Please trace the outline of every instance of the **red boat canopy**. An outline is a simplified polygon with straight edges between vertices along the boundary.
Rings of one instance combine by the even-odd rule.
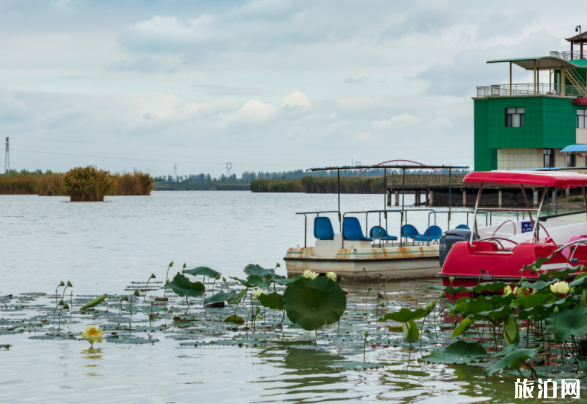
[[[518,187],[521,185],[527,185],[531,187],[553,187],[565,189],[579,187],[587,184],[587,175],[570,172],[532,171],[501,171],[482,172],[473,172],[466,175],[463,181],[469,185],[478,186],[482,183],[489,186],[514,187]]]

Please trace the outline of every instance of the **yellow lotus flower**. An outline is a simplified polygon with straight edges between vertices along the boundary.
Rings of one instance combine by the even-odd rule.
[[[262,289],[258,287],[252,291],[254,300],[255,299],[259,298],[259,296],[263,294],[267,294],[269,293],[267,289]]]
[[[563,281],[560,281],[550,285],[550,288],[553,293],[560,294],[567,294],[570,290],[568,283]]]
[[[95,326],[89,326],[88,324],[85,331],[81,333],[81,336],[86,339],[87,339],[89,343],[93,345],[94,342],[102,343],[102,339],[104,334],[104,331]]]
[[[507,285],[504,289],[504,295],[508,295],[512,293],[512,289],[510,285]]]
[[[327,277],[334,281],[335,282],[337,282],[337,277],[336,273],[332,272],[327,272],[326,274],[326,278]]]
[[[313,279],[314,279],[319,276],[319,274],[310,270],[305,270],[302,276],[306,278]]]

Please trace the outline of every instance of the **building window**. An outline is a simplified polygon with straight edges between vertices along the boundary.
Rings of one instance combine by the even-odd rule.
[[[586,110],[582,110],[581,109],[577,110],[577,128],[586,128]]]
[[[544,149],[543,154],[544,169],[545,168],[552,168],[554,165],[554,160],[553,150],[551,149]]]
[[[575,156],[576,155],[568,153],[570,154],[567,154],[567,167],[575,167]]]
[[[506,127],[524,127],[524,108],[506,108]]]

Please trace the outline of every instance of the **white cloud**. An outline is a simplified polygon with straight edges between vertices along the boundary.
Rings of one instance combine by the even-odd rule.
[[[304,108],[311,107],[312,104],[309,98],[305,93],[298,91],[294,91],[288,95],[283,99],[281,103],[281,107],[292,108],[300,107]]]
[[[266,123],[274,117],[278,108],[271,104],[262,102],[257,100],[250,100],[244,104],[241,108],[228,116],[227,121],[231,123],[261,124]]]
[[[405,112],[404,114],[393,117],[389,119],[380,120],[372,122],[371,125],[373,128],[381,130],[392,129],[396,129],[407,128],[416,126],[420,125],[421,121],[420,119],[411,115]]]

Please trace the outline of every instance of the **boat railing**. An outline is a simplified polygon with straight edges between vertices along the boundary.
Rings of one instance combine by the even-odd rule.
[[[296,215],[304,215],[304,248],[308,247],[307,246],[307,215],[313,215],[320,216],[320,214],[328,214],[337,213],[338,215],[339,225],[341,221],[341,216],[339,211],[338,210],[336,211],[322,211],[300,212],[296,212]],[[340,230],[340,225],[339,228]]]
[[[532,212],[536,212],[536,220],[539,216],[540,208],[536,209],[526,208],[484,208],[484,209],[473,212],[479,214],[480,212],[489,213],[490,215],[490,220],[489,225],[492,226],[492,212],[516,212],[516,217],[519,221],[519,212],[523,212],[523,218],[525,218],[525,214],[527,211],[530,218],[533,233],[535,232],[534,225],[535,221],[532,217]],[[474,234],[478,234],[477,225],[477,221],[474,217],[472,233],[472,238]],[[533,238],[538,239],[539,237],[537,231],[535,236],[533,234]],[[467,226],[468,224],[468,214],[467,216]],[[487,224],[487,215],[486,217],[486,226]],[[473,239],[471,238],[471,244]]]

